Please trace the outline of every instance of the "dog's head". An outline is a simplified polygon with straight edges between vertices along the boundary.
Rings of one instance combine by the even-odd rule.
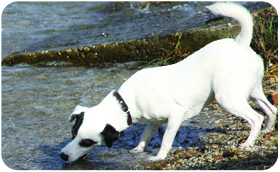
[[[102,116],[95,116],[98,110],[97,107],[90,108],[84,107],[77,105],[73,112],[69,117],[69,122],[75,121],[75,123],[71,130],[72,134],[72,141],[65,146],[61,151],[60,155],[62,159],[66,161],[71,162],[84,157],[88,155],[93,149],[100,145],[104,143],[109,147],[111,147],[113,142],[119,138],[119,132],[115,130],[115,128],[109,124],[106,124],[105,118],[104,120]]]

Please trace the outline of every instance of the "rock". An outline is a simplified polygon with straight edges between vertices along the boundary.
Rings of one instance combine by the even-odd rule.
[[[88,46],[68,49],[60,50],[53,50],[13,55],[6,58],[1,62],[3,66],[12,66],[20,63],[33,64],[62,61],[71,63],[75,65],[89,65],[102,64],[106,62],[112,63],[116,63],[134,61],[150,61],[154,59],[159,59],[165,57],[170,53],[166,52],[172,52],[174,49],[179,37],[180,37],[180,49],[187,51],[188,55],[200,49],[209,43],[219,39],[235,37],[240,31],[240,27],[238,24],[229,26],[225,25],[214,26],[203,28],[195,28],[179,33],[170,34],[158,37],[154,37],[146,39],[142,39],[120,42],[114,42],[90,47]],[[183,59],[177,59],[171,63],[174,63]]]
[[[273,104],[278,105],[278,89],[275,91],[266,98]]]
[[[250,163],[254,164],[258,164],[262,163],[263,164],[267,163],[267,161],[262,159],[252,159],[254,160],[250,160]]]

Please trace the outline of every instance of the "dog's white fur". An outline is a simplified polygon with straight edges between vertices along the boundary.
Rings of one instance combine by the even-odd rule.
[[[149,123],[142,136],[139,145],[133,151],[138,152],[142,152],[155,132],[163,123],[167,123],[167,127],[165,132],[160,150],[156,157],[151,157],[150,160],[165,159],[172,145],[173,140],[182,122],[200,113],[203,108],[209,104],[215,99],[227,111],[248,121],[251,126],[250,134],[246,142],[239,146],[244,147],[251,147],[259,134],[264,117],[251,108],[247,102],[249,98],[257,103],[263,110],[268,117],[263,133],[269,132],[273,130],[276,117],[277,109],[268,102],[262,90],[262,82],[264,70],[263,62],[262,58],[253,51],[250,47],[253,29],[253,21],[251,15],[243,6],[232,3],[216,3],[206,7],[216,14],[222,15],[236,19],[241,25],[241,31],[235,39],[225,39],[214,41],[177,64],[161,67],[151,68],[142,70],[136,73],[123,84],[118,91],[125,101],[129,108],[134,123]],[[104,98],[100,104],[91,108],[87,108],[78,106],[70,116],[75,113],[85,111],[83,123],[80,128],[77,137],[61,151],[69,156],[68,161],[74,161],[85,153],[87,154],[96,146],[105,143],[100,133],[108,123],[118,131],[122,131],[128,127],[127,120],[127,114],[123,112],[119,103],[113,95],[113,91]],[[92,147],[86,148],[79,147],[78,142],[84,138],[90,138],[98,143]]]

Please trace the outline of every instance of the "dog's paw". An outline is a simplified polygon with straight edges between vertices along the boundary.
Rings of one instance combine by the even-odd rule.
[[[272,132],[274,129],[275,128],[270,129],[266,127],[264,127],[263,129],[262,127],[261,133],[264,134]]]
[[[247,151],[251,151],[253,146],[254,145],[244,142],[246,143],[243,143],[239,145],[239,149],[241,149]]]
[[[144,149],[141,149],[136,147],[136,148],[129,150],[130,153],[139,153],[144,152]]]
[[[157,161],[162,160],[164,159],[157,156],[152,156],[148,158],[148,161]]]

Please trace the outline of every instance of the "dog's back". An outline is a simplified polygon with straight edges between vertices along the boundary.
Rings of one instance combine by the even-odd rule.
[[[262,60],[249,46],[252,36],[253,26],[252,17],[248,10],[240,5],[232,3],[216,3],[208,7],[214,13],[234,18],[241,23],[241,31],[238,36],[234,39],[229,38],[215,41],[209,44],[180,62],[173,65],[142,70],[138,72],[127,81],[121,88],[126,87],[128,91],[132,88],[139,90],[142,89],[141,96],[148,97],[150,99],[144,102],[152,105],[152,101],[156,101],[161,102],[157,99],[163,100],[161,96],[165,93],[169,94],[176,102],[186,107],[197,107],[192,110],[197,113],[209,103],[203,104],[198,102],[211,102],[214,98],[215,86],[220,85],[220,82],[226,83],[238,86],[236,89],[241,85],[246,83],[256,83],[262,80],[263,74],[263,64]],[[249,93],[248,89],[252,89],[252,84],[246,84],[243,88],[248,86],[246,96],[248,97],[250,93]],[[152,100],[151,95],[161,94],[156,96]],[[229,75],[233,75],[232,79],[228,81]]]
[[[272,130],[274,126],[276,110],[266,99],[262,90],[262,81],[264,69],[262,58],[258,55],[250,48],[250,44],[253,33],[253,22],[252,17],[249,11],[241,5],[233,3],[216,3],[208,7],[213,13],[233,18],[239,22],[241,26],[241,31],[238,36],[234,39],[229,38],[215,41],[209,44],[180,62],[173,65],[142,70],[138,72],[122,85],[119,91],[123,94],[125,98],[133,102],[136,107],[141,110],[138,115],[148,119],[152,117],[160,119],[166,118],[174,123],[169,125],[178,127],[175,118],[185,120],[199,114],[201,110],[215,99],[224,108],[231,113],[243,118],[247,120],[251,126],[251,133],[246,142],[242,145],[243,147],[252,146],[260,130],[263,121],[263,117],[252,109],[247,102],[249,98],[253,100],[266,112],[264,113],[268,116],[267,127],[262,131],[267,132]],[[158,156],[161,157],[166,150],[161,150]],[[184,110],[184,115],[179,113]],[[178,107],[176,112],[176,106]]]

